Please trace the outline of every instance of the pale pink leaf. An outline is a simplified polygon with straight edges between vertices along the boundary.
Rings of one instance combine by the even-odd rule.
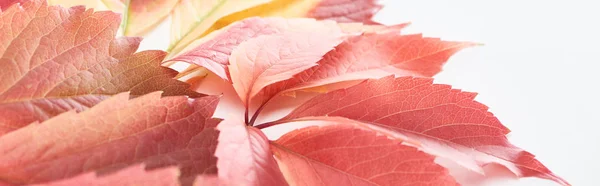
[[[327,32],[326,30],[336,29],[336,23],[331,21],[317,21],[313,19],[303,18],[292,18],[288,19],[280,18],[261,18],[253,17],[241,21],[211,33],[203,38],[190,45],[194,47],[171,59],[167,62],[180,61],[204,67],[211,71],[223,79],[229,79],[226,67],[229,63],[229,57],[234,49],[241,43],[249,39],[264,35],[268,35],[279,34],[289,32],[310,32],[314,30],[320,30]],[[356,30],[364,26],[353,25]],[[349,24],[347,27],[351,27]]]
[[[218,125],[217,129],[220,131],[219,142],[215,154],[218,159],[217,163],[218,173],[220,180],[228,185],[263,186],[283,186],[288,184],[281,173],[277,164],[269,148],[269,142],[265,135],[258,129],[251,127],[247,127],[243,121],[231,120],[226,119]]]
[[[265,87],[271,84],[288,79],[301,72],[315,65],[322,57],[325,54],[342,41],[342,35],[339,28],[330,30],[320,30],[321,33],[317,34],[304,32],[298,32],[275,35],[264,35],[249,40],[239,45],[232,53],[229,59],[230,63],[229,67],[231,79],[235,90],[245,105],[248,105],[250,99],[256,95]]]

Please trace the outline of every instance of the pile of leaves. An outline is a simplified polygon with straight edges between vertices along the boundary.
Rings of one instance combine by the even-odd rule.
[[[537,177],[552,180],[563,185],[569,184],[555,175],[529,153],[509,143],[505,135],[510,132],[484,105],[474,100],[476,94],[433,83],[431,78],[453,54],[476,43],[443,41],[439,39],[399,33],[406,24],[385,26],[370,19],[382,7],[373,0],[94,0],[79,1],[59,0],[3,0],[0,22],[0,185],[239,185],[459,185],[447,169],[434,162],[435,158],[448,160],[477,173],[484,173],[482,166],[490,164],[502,165],[519,177]],[[167,51],[137,51],[141,41],[141,37],[165,19],[171,20],[171,45]],[[291,124],[302,126],[273,141],[262,132],[265,128]],[[257,119],[269,105],[274,110],[283,109],[284,105],[291,105],[292,111],[276,119]],[[201,94],[208,81],[226,86],[233,94]],[[174,78],[204,70],[219,79],[211,80],[197,76],[187,80]],[[181,61],[192,65],[181,74],[166,66]],[[226,102],[242,110],[224,109],[225,117],[217,118],[214,113]],[[299,101],[303,95],[307,101]]]

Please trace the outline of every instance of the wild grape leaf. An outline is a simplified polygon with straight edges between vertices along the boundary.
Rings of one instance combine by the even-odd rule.
[[[178,178],[180,173],[178,168],[174,167],[167,168],[163,168],[155,170],[146,171],[144,165],[135,165],[118,171],[118,172],[107,175],[98,175],[95,173],[88,173],[71,178],[47,183],[31,185],[34,186],[73,186],[77,185],[82,186],[132,186],[136,185],[153,186],[180,186]]]
[[[137,163],[145,163],[149,169],[167,166],[177,166],[181,168],[181,180],[190,183],[197,174],[216,174],[216,158],[213,153],[216,148],[218,132],[215,128],[218,120],[211,118],[218,101],[218,96],[209,96],[193,99],[182,96],[161,97],[161,92],[154,92],[131,100],[127,93],[118,94],[87,110],[77,113],[73,111],[64,113],[39,124],[33,124],[0,137],[0,180],[18,184],[39,183],[61,179],[92,171],[110,171]]]
[[[537,160],[532,154],[509,143],[505,135],[510,132],[493,114],[487,111],[488,107],[473,100],[476,94],[453,89],[447,85],[433,84],[431,79],[423,78],[404,77],[400,78],[387,77],[379,80],[369,80],[353,87],[338,90],[315,97],[297,108],[279,122],[315,116],[343,117],[374,125],[394,132],[394,137],[409,140],[416,140],[429,153],[452,160],[474,171],[483,172],[480,166],[491,163],[495,163],[505,166],[518,176],[523,177],[533,176],[552,180],[564,185],[569,185],[566,181],[555,175]]]
[[[209,33],[209,30],[214,23],[221,18],[230,14],[262,4],[269,2],[270,0],[212,0],[204,1],[184,0],[180,0],[178,4],[173,11],[172,15],[171,36],[171,44],[168,51],[174,54],[178,54],[189,44],[195,40]]]
[[[179,10],[174,11],[173,20],[172,34],[179,34],[172,37],[172,41],[180,41],[172,45],[170,51],[176,54],[180,53],[184,48],[198,38],[226,26],[243,19],[256,16],[265,17],[285,17],[289,18],[298,17],[305,17],[321,19],[329,19],[341,22],[361,22],[372,23],[371,18],[382,6],[375,4],[375,0],[360,0],[356,1],[340,0],[269,0],[237,1],[233,0],[215,1],[209,4],[217,4],[213,6],[197,3],[187,0],[182,0],[181,3],[187,3],[187,6],[178,6]],[[186,20],[201,18],[200,20],[195,20],[194,29],[180,29],[182,26],[189,25],[190,21]],[[188,16],[195,15],[186,12],[212,12],[206,16]],[[211,11],[195,11],[198,10],[203,10],[200,5],[202,5]],[[193,31],[187,32],[189,30]]]
[[[141,38],[114,38],[121,17],[117,14],[110,12],[93,12],[80,6],[67,9],[56,6],[47,6],[44,0],[32,0],[23,4],[21,8],[14,6],[0,14],[0,21],[11,26],[0,26],[0,69],[0,80],[0,136],[35,121],[42,121],[69,110],[81,111],[94,105],[108,96],[127,91],[134,95],[140,95],[159,90],[164,91],[164,95],[188,95],[194,97],[203,96],[188,89],[189,85],[172,79],[178,72],[159,65],[167,53],[160,51],[146,51],[135,53]]]
[[[308,32],[316,30],[321,30],[325,31],[333,29],[338,29],[335,22],[331,21],[317,21],[313,19],[301,18],[290,19],[278,18],[248,18],[217,31],[213,32],[202,39],[195,41],[200,44],[190,44],[196,47],[175,57],[168,61],[179,61],[197,65],[206,68],[222,78],[228,80],[228,75],[226,67],[229,63],[229,57],[234,49],[241,43],[249,39],[264,35],[270,35],[279,34],[287,32]],[[358,29],[363,25],[354,25],[354,29]]]
[[[271,147],[281,167],[287,180],[293,185],[305,186],[332,185],[429,185],[435,186],[452,185],[458,185],[446,169],[434,163],[434,157],[419,151],[413,147],[402,145],[400,141],[383,136],[371,131],[358,129],[351,126],[342,124],[319,127],[309,127],[296,130],[286,134],[279,139],[271,143]]]
[[[397,76],[421,76],[430,77],[440,72],[444,63],[454,54],[464,48],[476,45],[475,43],[442,41],[435,38],[424,38],[420,35],[401,35],[397,32],[392,32],[383,30],[378,33],[368,33],[363,35],[351,37],[324,56],[322,60],[318,62],[319,66],[315,66],[296,75],[291,79],[271,85],[265,89],[265,93],[268,97],[276,94],[283,90],[295,90],[325,85],[339,82],[372,78],[379,78],[393,74]]]
[[[220,132],[217,149],[215,155],[218,159],[217,164],[219,179],[224,181],[223,185],[268,186],[285,186],[287,183],[282,175],[276,162],[269,148],[269,141],[263,133],[258,129],[251,127],[247,127],[243,121],[231,120],[226,119],[219,124],[217,128]]]
[[[381,9],[381,5],[377,5],[376,0],[272,0],[271,2],[259,5],[221,18],[211,29],[218,29],[235,22],[252,16],[269,17],[284,17],[288,18],[301,17],[315,18],[321,20],[333,20],[339,22],[358,22],[371,24],[375,23],[371,19],[375,13]]]
[[[302,32],[288,33],[277,35],[264,35],[249,40],[239,45],[232,53],[229,59],[230,65],[228,66],[233,86],[243,103],[247,106],[251,98],[258,94],[263,88],[271,84],[288,79],[304,70],[316,65],[316,62],[320,60],[324,54],[331,50],[343,40],[343,33],[338,29],[320,30],[318,35],[310,32]]]
[[[127,9],[127,13],[124,18],[125,24],[124,31],[124,35],[131,36],[142,36],[167,17],[173,10],[180,0],[129,0],[128,8]]]

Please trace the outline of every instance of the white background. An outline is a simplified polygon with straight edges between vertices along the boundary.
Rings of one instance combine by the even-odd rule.
[[[599,73],[597,69],[600,65],[600,5],[592,0],[526,0],[479,1],[475,0],[388,0],[383,2],[386,6],[376,17],[377,21],[388,24],[411,22],[411,26],[406,29],[406,33],[421,33],[429,37],[440,37],[445,40],[464,41],[475,41],[486,45],[464,50],[451,58],[441,73],[435,77],[437,83],[451,84],[456,88],[479,93],[477,100],[489,106],[491,111],[509,128],[513,131],[509,136],[510,142],[535,154],[539,160],[554,172],[576,186],[596,186],[600,184],[597,178],[600,174],[600,135],[598,135],[600,120],[598,105],[600,105]],[[479,182],[473,182],[472,185],[554,186],[554,182],[533,178],[516,179],[498,178]],[[164,23],[159,29],[149,35],[144,42],[142,48],[164,49],[168,44],[168,26]]]

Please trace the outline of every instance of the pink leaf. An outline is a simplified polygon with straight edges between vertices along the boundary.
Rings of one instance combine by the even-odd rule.
[[[350,125],[334,125],[321,127],[309,127],[290,132],[271,144],[272,148],[288,181],[293,185],[309,186],[348,185],[429,185],[433,186],[458,185],[446,169],[434,163],[434,157],[419,151],[413,147],[402,145],[401,141],[389,139],[370,131],[355,128]]]
[[[213,154],[216,147],[218,131],[214,128],[219,120],[211,118],[219,98],[215,96],[192,99],[182,96],[162,97],[159,91],[130,100],[127,93],[118,94],[81,113],[67,112],[52,118],[40,124],[33,124],[0,137],[0,179],[18,184],[38,183],[66,178],[90,171],[109,171],[133,164],[142,162],[151,168],[175,165],[181,167],[182,173],[181,179],[185,181],[199,174],[216,174],[216,159]]]
[[[0,70],[0,113],[0,136],[36,121],[41,122],[69,110],[82,111],[115,94],[129,91],[135,96],[157,91],[164,91],[164,95],[188,95],[196,97],[203,96],[188,89],[189,85],[173,79],[177,72],[168,68],[161,67],[160,63],[167,53],[161,51],[146,51],[135,53],[142,38],[115,38],[121,16],[112,12],[94,12],[81,6],[73,7],[68,9],[57,6],[48,6],[45,0],[30,0],[19,6],[14,6],[0,14],[0,19],[5,26],[0,26]]]
[[[318,62],[319,65],[306,70],[299,74],[295,75],[292,79],[275,84],[265,89],[266,95],[273,95],[278,93],[283,89],[294,90],[319,86],[346,81],[373,78],[379,78],[393,74],[397,76],[424,76],[429,77],[434,75],[441,71],[442,65],[454,54],[464,48],[477,45],[473,43],[457,42],[448,42],[433,38],[424,38],[420,35],[401,35],[395,32],[386,32],[384,33],[369,33],[359,36],[352,37],[336,47],[336,48],[324,56],[322,60]]]
[[[180,61],[201,66],[206,68],[220,77],[224,79],[228,79],[226,65],[229,65],[229,57],[234,49],[241,43],[249,39],[264,35],[281,34],[287,32],[309,32],[315,30],[319,30],[336,29],[336,23],[331,21],[317,21],[313,19],[301,18],[288,19],[280,18],[248,18],[217,31],[213,32],[197,42],[197,44],[192,44],[193,48],[167,61]]]
[[[427,78],[415,78],[409,77],[397,78],[388,77],[378,80],[369,80],[353,87],[339,90],[315,97],[297,108],[279,122],[313,116],[336,116],[343,117],[374,125],[395,132],[393,136],[406,140],[417,140],[427,152],[452,160],[474,171],[482,172],[480,166],[491,163],[500,164],[508,168],[517,175],[523,177],[533,176],[553,180],[564,185],[569,185],[566,181],[555,175],[543,165],[530,153],[510,144],[505,135],[510,132],[488,111],[486,106],[473,100],[476,94],[453,89],[447,85],[432,84],[432,80]]]
[[[176,167],[164,168],[154,170],[146,171],[143,165],[135,165],[108,175],[96,175],[96,173],[88,173],[71,178],[54,182],[32,185],[35,186],[132,186],[136,185],[153,186],[179,186],[179,171]]]
[[[283,186],[288,184],[281,173],[277,164],[269,148],[269,142],[265,135],[258,129],[251,127],[246,127],[244,121],[228,120],[224,120],[217,127],[220,132],[219,141],[215,154],[218,159],[217,164],[218,172],[220,180],[228,185],[265,186]]]
[[[235,90],[246,106],[251,98],[258,94],[263,88],[271,84],[288,79],[298,73],[315,65],[322,57],[326,53],[342,41],[342,34],[337,25],[335,29],[325,30],[317,30],[321,33],[317,34],[306,32],[297,32],[278,35],[266,35],[251,39],[239,45],[237,49],[232,52],[229,68],[232,82]]]

